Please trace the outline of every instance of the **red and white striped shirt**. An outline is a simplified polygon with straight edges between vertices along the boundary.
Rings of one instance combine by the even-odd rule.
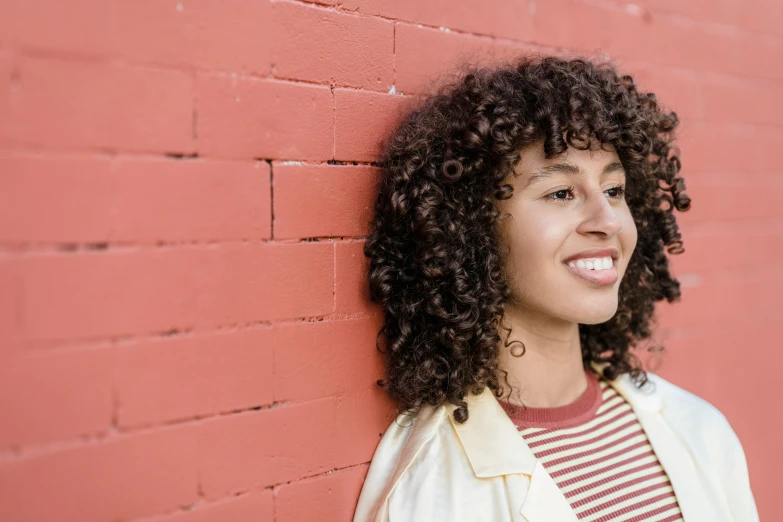
[[[561,490],[579,519],[592,522],[616,521],[651,522],[674,522],[683,520],[672,486],[634,412],[626,400],[592,370],[585,370],[589,386],[577,400],[565,406],[550,408],[523,408],[500,400],[501,405],[518,428],[525,441]]]

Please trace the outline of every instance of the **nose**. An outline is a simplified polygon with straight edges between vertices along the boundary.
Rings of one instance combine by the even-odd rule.
[[[592,191],[587,199],[583,208],[583,217],[577,230],[583,234],[595,234],[607,237],[611,237],[619,233],[623,227],[622,222],[612,201],[599,189]]]

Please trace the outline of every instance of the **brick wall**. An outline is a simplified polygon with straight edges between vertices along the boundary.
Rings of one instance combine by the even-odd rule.
[[[694,207],[680,218],[687,252],[672,263],[683,284],[683,302],[661,307],[658,335],[669,350],[658,372],[719,406],[743,440],[762,520],[781,518],[773,489],[776,468],[783,464],[777,437],[783,422],[776,379],[783,368],[783,177],[777,155],[783,144],[783,4],[775,0],[650,0],[636,5],[619,0],[392,0],[280,0],[0,0],[0,520],[76,522],[349,521],[373,450],[392,416],[391,404],[374,384],[383,367],[374,347],[381,316],[367,298],[363,249],[374,196],[378,143],[417,94],[454,69],[460,59],[490,60],[532,51],[575,48],[588,53],[602,49],[682,116],[683,172]]]

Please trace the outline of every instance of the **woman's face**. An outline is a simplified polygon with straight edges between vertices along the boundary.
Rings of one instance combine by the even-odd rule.
[[[497,201],[500,211],[511,215],[500,223],[501,253],[512,292],[511,306],[517,306],[524,313],[549,316],[573,323],[596,324],[610,320],[617,310],[619,286],[637,242],[637,231],[621,187],[626,181],[625,171],[613,146],[605,143],[602,150],[584,151],[570,148],[564,153],[549,159],[544,158],[543,141],[522,149],[521,158],[514,170],[517,174],[506,179],[514,188],[512,199]]]

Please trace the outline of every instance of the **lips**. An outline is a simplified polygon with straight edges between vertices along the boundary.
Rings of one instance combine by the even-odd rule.
[[[594,258],[611,257],[613,261],[617,261],[619,253],[617,248],[613,247],[606,248],[599,248],[589,249],[570,256],[563,261],[566,265],[571,261],[575,261],[578,259]]]
[[[607,248],[599,248],[589,249],[567,257],[563,262],[571,273],[581,279],[597,285],[606,286],[613,285],[618,279],[618,275],[616,267],[619,254],[618,250],[612,246]],[[569,266],[569,263],[580,259],[597,258],[604,258],[611,257],[613,264],[610,269],[596,270]]]
[[[567,269],[577,276],[592,283],[600,285],[612,285],[618,280],[618,274],[615,266],[614,265],[609,269],[595,270],[584,268],[573,267],[566,265]]]

